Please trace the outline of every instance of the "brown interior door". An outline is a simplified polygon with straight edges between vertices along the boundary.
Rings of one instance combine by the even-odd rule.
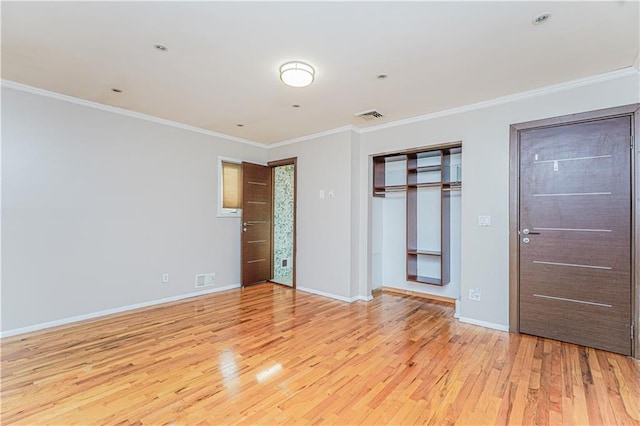
[[[520,255],[519,326],[521,332],[631,355],[631,327],[631,156],[630,152],[631,118],[627,116],[553,127],[524,130],[520,132]]]
[[[246,286],[266,281],[271,278],[271,221],[272,209],[271,168],[264,166],[243,162],[242,226],[241,249],[241,266],[242,285]]]

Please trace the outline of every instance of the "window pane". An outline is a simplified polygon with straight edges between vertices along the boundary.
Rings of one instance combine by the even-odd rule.
[[[237,209],[241,208],[242,188],[242,165],[240,164],[222,161],[222,186],[223,190],[222,199],[222,208]]]

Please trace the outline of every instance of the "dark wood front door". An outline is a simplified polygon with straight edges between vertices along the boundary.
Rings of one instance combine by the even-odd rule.
[[[519,246],[519,332],[575,343],[629,355],[632,349],[631,330],[631,292],[632,288],[631,261],[631,161],[630,140],[632,121],[630,115],[520,131]]]
[[[242,285],[245,286],[266,281],[271,278],[271,219],[272,211],[271,168],[264,166],[243,162],[242,230],[241,245],[241,266]]]

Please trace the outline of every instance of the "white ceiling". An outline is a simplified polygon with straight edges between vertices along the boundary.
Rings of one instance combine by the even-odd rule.
[[[10,2],[2,1],[2,78],[55,92],[126,109],[265,144],[287,140],[348,125],[362,128],[461,106],[631,66],[639,55],[639,1],[581,2]],[[308,88],[289,88],[279,80],[278,67],[288,60],[302,60],[316,67],[316,81]],[[371,122],[354,117],[354,113],[376,107],[386,116]],[[532,18],[542,12],[551,12],[552,18],[543,25],[531,25]],[[164,43],[169,49],[163,53],[153,48],[156,43]],[[382,72],[389,76],[382,81],[375,77]]]

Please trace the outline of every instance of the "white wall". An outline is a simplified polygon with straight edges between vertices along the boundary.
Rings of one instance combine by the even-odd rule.
[[[461,319],[504,329],[508,323],[508,252],[509,124],[640,102],[639,74],[625,72],[509,99],[490,105],[357,132],[347,129],[291,144],[265,149],[5,88],[2,92],[2,330],[6,331],[90,313],[192,293],[195,273],[216,272],[216,287],[239,283],[239,219],[216,218],[217,155],[261,162],[297,156],[297,287],[346,300],[367,296],[383,279],[383,270],[375,270],[373,259],[384,248],[371,231],[383,222],[375,211],[380,200],[371,196],[371,155],[455,141],[463,141],[463,184],[461,210]],[[474,286],[482,290],[482,302],[471,302],[465,297]],[[477,216],[491,214],[492,227],[477,227]],[[160,274],[170,273],[170,283],[162,285]],[[325,199],[319,199],[319,190],[325,190]]]
[[[508,327],[508,289],[509,159],[509,125],[516,123],[640,102],[639,74],[630,75],[627,71],[622,77],[596,79],[588,84],[580,85],[576,84],[511,99],[496,105],[396,126],[361,133],[361,142],[367,154],[360,157],[361,169],[366,168],[370,155],[461,140],[463,144],[463,183],[461,217],[462,257],[460,314],[463,320],[501,328]],[[470,288],[481,288],[482,298],[481,302],[470,301],[467,297]],[[374,277],[379,274],[372,260],[377,254],[374,249],[367,260],[369,274]],[[477,224],[479,215],[491,215],[492,227],[479,227]],[[360,191],[368,191],[368,176],[363,171]],[[378,226],[380,219],[374,217],[372,225]]]
[[[352,136],[350,130],[339,133],[315,138],[301,142],[269,149],[269,161],[293,157],[297,157],[297,247],[296,284],[298,288],[323,293],[345,299],[351,299],[352,263],[358,268],[358,256],[353,255],[351,242],[352,222],[352,198],[351,167],[352,143]],[[319,198],[319,190],[325,190],[325,198]],[[330,198],[329,193],[333,189],[334,197]]]
[[[239,284],[239,218],[216,218],[217,155],[264,163],[268,154],[265,149],[7,88],[2,88],[2,332],[195,292],[194,274],[216,272],[216,288]],[[170,283],[161,283],[162,273],[170,273]]]
[[[361,252],[364,248],[361,244],[361,239],[366,233],[366,228],[360,228],[360,216],[363,212],[360,209],[360,200],[358,196],[360,171],[360,164],[359,159],[361,146],[359,134],[354,131],[349,132],[351,149],[350,154],[350,170],[351,168],[349,194],[350,204],[350,288],[349,294],[351,298],[360,296],[360,287],[361,275],[364,271],[359,266]],[[363,292],[362,296],[366,296]]]

